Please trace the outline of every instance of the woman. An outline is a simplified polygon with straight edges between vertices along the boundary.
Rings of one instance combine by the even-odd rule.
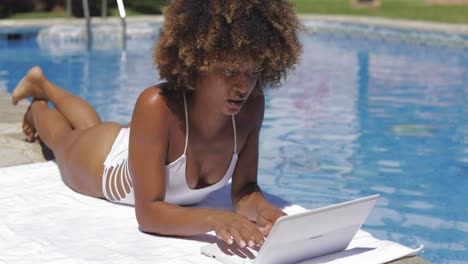
[[[159,70],[160,77],[167,82],[145,89],[137,100],[129,127],[123,127],[116,123],[102,123],[96,112],[88,103],[47,80],[39,67],[32,67],[12,93],[13,104],[24,98],[32,97],[33,101],[25,115],[23,129],[28,139],[32,141],[36,134],[54,153],[63,181],[74,190],[86,195],[107,199],[113,202],[134,205],[138,223],[141,231],[167,235],[189,236],[215,230],[217,237],[231,244],[235,241],[240,247],[261,245],[273,224],[284,213],[264,199],[257,182],[259,134],[264,115],[264,97],[261,89],[266,86],[278,87],[288,71],[297,63],[301,48],[297,35],[300,25],[288,0],[254,0],[250,1],[224,0],[174,0],[165,11],[165,21],[162,32],[154,51],[154,61]],[[231,197],[235,212],[207,209],[194,209],[180,206],[200,202],[211,192],[222,187],[232,178]],[[54,105],[55,109],[48,108],[48,101]]]

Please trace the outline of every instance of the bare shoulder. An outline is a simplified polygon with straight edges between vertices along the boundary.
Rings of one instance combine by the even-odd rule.
[[[168,119],[170,117],[170,113],[168,105],[162,93],[161,85],[156,85],[151,87],[146,88],[139,96],[135,105],[132,116],[130,125],[132,129],[145,130],[149,133],[154,133],[154,130],[160,130],[167,127]]]
[[[153,121],[167,121],[167,118],[172,116],[170,106],[170,104],[167,99],[164,95],[162,88],[162,84],[158,84],[147,88],[140,94],[137,100],[133,114],[132,120],[136,115],[146,117]]]
[[[166,103],[163,97],[162,92],[161,85],[159,84],[147,88],[140,94],[137,101],[136,106],[149,107],[163,107],[161,108],[167,107]]]

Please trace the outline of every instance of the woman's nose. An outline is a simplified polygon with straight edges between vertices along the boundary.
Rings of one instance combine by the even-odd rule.
[[[240,74],[236,80],[235,85],[234,87],[236,92],[241,94],[243,96],[247,94],[249,89],[250,84],[249,84],[247,79],[245,76],[245,74]]]
[[[247,96],[249,93],[248,89],[246,88],[241,88],[246,86],[235,86],[233,95],[234,96],[239,99],[247,97]]]

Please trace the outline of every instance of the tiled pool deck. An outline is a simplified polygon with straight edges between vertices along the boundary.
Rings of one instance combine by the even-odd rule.
[[[0,167],[10,166],[45,161],[38,143],[26,143],[21,132],[21,123],[23,115],[28,105],[26,102],[21,102],[15,107],[11,105],[11,99],[10,94],[0,90]],[[304,15],[300,17],[305,20],[324,21],[339,22],[382,26],[405,29],[410,29],[426,31],[434,31],[446,33],[463,34],[468,35],[468,25],[463,24],[459,25],[409,21],[358,17],[330,16],[322,16]],[[15,27],[22,26],[26,27],[35,26],[44,26],[58,24],[83,24],[83,19],[42,19],[40,20],[0,20],[0,27]],[[127,22],[160,22],[164,19],[160,16],[143,16],[139,17],[129,17]],[[425,264],[430,263],[423,259],[418,257],[413,257],[391,262],[394,264]],[[99,18],[93,18],[92,23],[120,23],[120,20],[116,18],[103,19]]]

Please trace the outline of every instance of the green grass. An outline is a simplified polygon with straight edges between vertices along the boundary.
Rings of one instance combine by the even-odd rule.
[[[125,8],[126,17],[127,16],[134,16],[143,15],[142,13],[130,8]],[[110,16],[120,17],[120,14],[118,8],[111,8],[110,11]]]
[[[26,13],[20,13],[14,14],[11,16],[7,18],[9,19],[37,19],[58,18],[62,18],[67,17],[67,16],[66,12],[30,12]],[[142,13],[134,10],[130,8],[126,8],[126,15],[129,16],[134,16],[143,15]],[[118,16],[120,16],[118,8],[109,8],[110,16],[120,17]]]
[[[349,7],[348,0],[291,0],[295,5],[297,13],[312,14],[321,14],[354,15],[403,19],[418,20],[453,23],[468,23],[468,5],[427,5],[424,0],[382,0],[382,6],[378,9],[352,9]]]
[[[349,7],[348,0],[291,0],[295,5],[296,11],[303,14],[342,15],[352,15],[404,19],[428,21],[452,23],[461,23],[468,24],[468,5],[427,5],[424,0],[382,0],[382,6],[378,9],[352,9]],[[136,16],[145,13],[159,13],[159,11],[165,3],[165,1],[145,0],[140,0],[139,4],[132,8],[127,7],[126,12],[128,16]],[[10,17],[14,19],[66,17],[66,13],[60,12],[58,13],[28,13],[16,14]],[[119,16],[117,8],[111,8],[111,16]]]
[[[55,18],[60,18],[67,17],[67,16],[66,12],[32,12],[28,13],[18,13],[11,15],[13,16],[8,17],[8,19],[36,19]]]

